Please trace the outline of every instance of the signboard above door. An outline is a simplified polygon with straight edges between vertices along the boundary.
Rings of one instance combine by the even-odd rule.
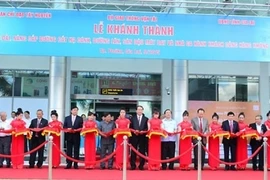
[[[99,94],[104,95],[130,95],[134,94],[132,93],[132,89],[123,89],[117,88],[119,89],[113,88],[101,88],[101,93]]]

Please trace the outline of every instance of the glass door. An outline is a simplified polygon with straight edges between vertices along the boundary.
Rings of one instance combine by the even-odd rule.
[[[78,115],[80,116],[84,115],[83,114],[87,116],[87,115],[89,111],[91,112],[95,112],[95,100],[81,99],[76,99],[71,100],[71,107],[76,106],[79,108]]]
[[[146,117],[151,118],[152,116],[152,112],[154,109],[158,109],[160,111],[161,107],[161,102],[149,101],[138,101],[138,105],[140,105],[144,107],[144,113]],[[162,114],[163,112],[159,112]]]

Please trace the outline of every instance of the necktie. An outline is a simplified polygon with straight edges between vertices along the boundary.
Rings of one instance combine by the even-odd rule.
[[[39,128],[40,122],[39,118],[38,120],[37,118],[37,128]],[[35,135],[37,137],[39,137],[38,132],[36,132]]]
[[[203,132],[202,119],[200,117],[199,121],[200,131],[202,134]]]
[[[141,121],[141,116],[138,116],[138,121],[140,127]]]
[[[37,120],[37,128],[39,128],[40,122],[40,120]]]
[[[75,116],[72,116],[72,127],[74,124],[75,120]]]
[[[230,121],[230,132],[233,133],[233,121]]]

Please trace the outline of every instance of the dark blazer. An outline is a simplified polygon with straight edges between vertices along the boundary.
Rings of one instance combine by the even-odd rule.
[[[79,129],[83,127],[83,120],[80,116],[76,116],[76,118],[74,123],[72,126],[72,117],[71,115],[66,117],[65,118],[63,128],[68,128],[75,129],[73,130]],[[80,132],[75,132],[77,133],[66,133],[66,138],[67,140],[71,140],[71,139],[73,136],[78,138],[79,137],[80,139]]]
[[[263,138],[259,139],[261,140],[257,140],[253,138],[250,140],[250,145],[252,146],[258,144],[258,143],[261,144],[263,143]],[[266,124],[262,124],[261,127],[262,133],[264,134],[267,130],[266,126],[264,125]],[[254,130],[257,130],[256,123],[253,123],[248,126]]]
[[[48,126],[48,120],[47,120],[43,118],[42,118],[40,122],[39,127],[37,127],[37,125],[38,119],[36,118],[32,120],[30,125],[29,128],[43,128]],[[32,139],[33,139],[37,138],[41,140],[44,140],[45,142],[45,136],[41,136],[43,135],[41,133],[43,132],[34,132],[33,130]],[[35,136],[38,135],[37,137]]]
[[[229,120],[225,120],[224,122],[223,120],[222,126],[221,126],[223,130],[223,131],[227,131],[230,132],[230,128]],[[234,120],[233,121],[233,132],[230,133],[233,133],[235,134],[240,131],[238,122]],[[233,137],[229,139],[225,138],[223,138],[222,143],[225,144],[230,142],[235,143],[237,142],[237,139]]]
[[[138,116],[136,115],[132,117],[131,120],[130,128],[135,130],[142,131],[147,131],[148,129],[148,118],[143,115],[141,119],[140,127],[139,125]]]

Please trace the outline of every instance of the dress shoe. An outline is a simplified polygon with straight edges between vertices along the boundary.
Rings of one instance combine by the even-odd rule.
[[[112,167],[108,167],[109,171],[110,170],[114,169]]]
[[[8,164],[7,163],[6,168],[11,168],[11,166],[12,165]]]
[[[66,166],[65,169],[71,169],[71,166]]]
[[[169,167],[169,170],[174,170],[174,168],[173,167]]]
[[[131,170],[135,170],[137,168],[135,167],[131,167]]]
[[[233,166],[232,167],[231,165],[230,170],[234,171],[238,170]]]
[[[74,169],[78,169],[78,164],[76,167],[74,164]]]
[[[253,164],[252,168],[254,172],[255,171],[259,168],[255,165],[255,166]]]
[[[104,170],[106,168],[104,167],[100,167],[101,170]]]
[[[0,168],[3,168],[3,165],[0,165]]]
[[[144,170],[144,167],[143,166],[139,166],[139,170]]]
[[[31,165],[32,166],[28,166],[29,169],[31,169],[35,167]]]

